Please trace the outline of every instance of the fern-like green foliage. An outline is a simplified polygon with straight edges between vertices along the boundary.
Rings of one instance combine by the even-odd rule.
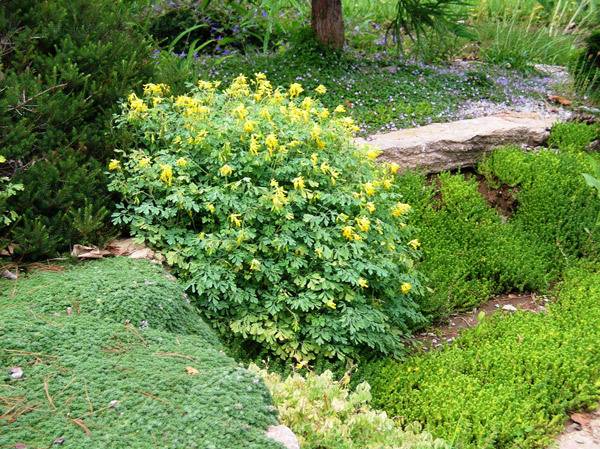
[[[122,197],[114,222],[129,224],[132,233],[157,248],[197,295],[198,305],[225,337],[246,341],[250,350],[266,350],[275,355],[304,363],[318,357],[342,358],[364,352],[390,354],[402,351],[402,337],[423,321],[416,302],[422,292],[419,275],[412,266],[419,248],[410,242],[410,207],[393,187],[398,166],[375,164],[379,150],[358,148],[350,141],[350,132],[356,128],[341,106],[330,112],[317,98],[301,95],[304,88],[295,82],[287,89],[273,87],[263,73],[250,80],[241,75],[223,89],[202,79],[186,96],[168,96],[168,85],[146,84],[143,97],[130,95],[118,122],[136,137],[131,146],[107,166],[113,175],[110,187]],[[321,96],[327,89],[320,85],[314,93]]]

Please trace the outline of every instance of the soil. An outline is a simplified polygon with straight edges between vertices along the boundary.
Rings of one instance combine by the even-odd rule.
[[[462,330],[473,327],[478,324],[478,316],[482,311],[487,316],[497,313],[512,313],[517,310],[528,311],[534,313],[541,313],[546,310],[546,306],[550,299],[546,296],[533,293],[526,293],[514,294],[510,293],[494,297],[485,303],[467,313],[456,314],[437,324],[425,331],[415,335],[415,346],[420,349],[426,351],[439,348],[446,344],[453,342],[460,334]]]
[[[509,186],[505,184],[500,186],[500,188],[496,189],[491,188],[486,182],[484,177],[480,175],[477,176],[478,184],[478,189],[480,193],[489,204],[496,209],[501,216],[506,218],[510,218],[517,206],[516,195],[517,188]]]
[[[600,449],[600,409],[593,412],[577,413],[573,413],[570,417],[565,430],[558,438],[556,446],[559,449]]]

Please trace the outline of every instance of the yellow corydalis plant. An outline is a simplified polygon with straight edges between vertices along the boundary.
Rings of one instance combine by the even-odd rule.
[[[177,242],[179,256],[169,259],[174,269],[191,281],[190,288],[215,301],[199,301],[229,333],[265,347],[271,354],[307,364],[316,357],[352,357],[353,349],[345,342],[356,341],[357,346],[380,348],[382,353],[393,353],[401,345],[394,325],[404,318],[385,317],[386,306],[410,286],[409,295],[422,291],[417,276],[412,276],[410,258],[419,255],[410,228],[404,228],[409,207],[401,206],[403,198],[393,184],[396,168],[375,161],[378,152],[354,146],[350,135],[356,128],[343,106],[330,111],[318,99],[327,92],[325,86],[310,86],[311,98],[298,82],[284,88],[273,86],[264,74],[259,73],[248,79],[242,76],[221,88],[215,83],[201,80],[184,95],[165,94],[164,87],[146,85],[144,97],[125,102],[120,122],[131,128],[132,144],[110,167],[111,189],[120,193],[125,207],[121,216],[131,224],[132,235],[153,241],[159,251],[173,252],[173,241]],[[310,289],[317,289],[322,299],[307,307],[294,308],[294,314],[265,310],[269,298],[276,298],[287,311]],[[351,329],[329,326],[345,310],[360,312],[361,327],[370,331],[353,334]],[[309,328],[316,316],[326,316],[323,331],[332,336],[325,342],[318,342]],[[228,280],[217,288],[205,279],[216,279],[226,265]],[[244,305],[242,313],[234,297],[255,298]],[[295,282],[287,282],[283,275],[292,267]],[[347,269],[339,270],[341,256]],[[383,281],[377,273],[388,273]]]

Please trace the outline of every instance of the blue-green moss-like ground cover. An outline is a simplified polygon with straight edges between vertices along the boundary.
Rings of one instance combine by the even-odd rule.
[[[371,384],[375,406],[409,421],[418,420],[435,436],[445,439],[456,448],[523,449],[544,447],[551,442],[550,437],[562,428],[568,412],[595,405],[600,397],[600,265],[568,269],[558,292],[558,301],[551,305],[546,315],[520,311],[513,315],[485,318],[480,325],[464,334],[452,345],[442,350],[414,356],[403,363],[387,360],[364,366],[355,379],[365,379]]]
[[[134,309],[145,310],[144,319],[158,323],[168,315],[153,315],[154,307],[144,309],[135,299],[151,301],[156,294],[166,309],[166,295],[173,302],[181,300],[180,291],[155,268],[143,261],[106,260],[70,270],[63,274],[40,274],[13,284],[2,282],[3,293],[0,297],[0,364],[2,368],[0,387],[0,447],[14,447],[17,442],[32,447],[50,447],[56,439],[64,439],[63,447],[80,448],[256,448],[280,448],[277,444],[263,436],[267,427],[276,422],[275,412],[264,384],[229,358],[206,335],[178,334],[152,328],[140,329]],[[79,272],[83,281],[90,281],[93,276],[106,277],[106,289],[98,284],[95,298],[108,300],[125,315],[118,319],[102,318],[111,315],[107,303],[101,304],[102,313],[91,313],[94,294],[80,296],[80,309],[69,315],[63,307],[70,301],[57,299],[62,284],[66,296],[77,283]],[[153,291],[151,284],[146,292],[134,286],[149,278],[160,285],[167,281],[166,289]],[[20,367],[25,375],[20,379],[11,379],[8,373],[11,367]],[[116,276],[115,290],[109,288],[111,274]],[[53,288],[56,292],[56,308],[51,303]],[[133,285],[131,292],[125,288],[125,278]],[[132,320],[130,324],[118,323],[125,316]],[[57,282],[44,287],[44,282],[55,278]]]
[[[34,273],[23,282],[18,282],[16,287],[7,281],[4,295],[10,300],[44,313],[56,313],[65,314],[69,306],[74,313],[88,314],[98,318],[123,324],[128,322],[135,326],[183,334],[194,334],[206,341],[209,345],[220,346],[219,341],[212,329],[201,319],[196,309],[190,304],[183,287],[169,278],[161,267],[147,262],[118,257],[84,265],[59,273],[39,271]]]

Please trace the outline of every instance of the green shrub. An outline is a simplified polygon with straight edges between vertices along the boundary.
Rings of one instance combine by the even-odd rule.
[[[445,449],[450,447],[441,440],[432,438],[430,434],[423,432],[418,424],[409,425],[404,430],[384,413],[370,408],[371,397],[369,384],[363,382],[352,391],[347,386],[347,376],[340,381],[334,380],[331,371],[326,371],[321,374],[309,373],[305,376],[296,373],[283,379],[279,375],[260,370],[254,365],[249,369],[262,377],[270,391],[282,422],[293,430],[300,440],[300,446],[304,449],[362,449],[366,448],[389,449]]]
[[[600,274],[599,270],[577,268],[567,272],[566,280],[559,290],[559,299],[545,315],[524,312],[484,319],[477,327],[464,333],[454,344],[442,350],[415,356],[402,363],[387,360],[365,366],[357,379],[364,379],[371,383],[375,407],[383,408],[391,415],[404,417],[407,422],[419,421],[435,436],[443,438],[456,448],[499,449],[524,449],[544,447],[551,443],[551,437],[562,430],[568,412],[586,407],[595,407],[600,396],[600,354],[597,349],[598,341]]]
[[[177,283],[167,278],[162,268],[146,261],[117,257],[73,268],[60,273],[48,272],[39,272],[17,282],[17,288],[9,289],[0,297],[40,313],[50,314],[54,313],[65,314],[69,310],[74,314],[90,315],[98,319],[124,324],[129,323],[137,327],[161,330],[181,334],[195,334],[215,348],[220,345],[214,333],[199,316],[197,312],[191,305],[182,287]]]
[[[22,304],[2,301],[0,307],[0,366],[4,374],[1,386],[3,426],[0,443],[4,447],[18,447],[17,442],[33,448],[63,444],[67,447],[104,448],[190,447],[246,449],[277,449],[282,447],[264,436],[267,426],[277,423],[269,394],[260,379],[241,368],[231,359],[202,339],[192,335],[176,335],[151,329],[140,331],[135,326],[112,323],[91,315],[44,314],[30,310]],[[23,371],[22,379],[12,380],[8,374],[11,368],[18,367]]]
[[[104,0],[91,2],[83,0],[8,0],[0,10],[0,27],[6,31],[4,50],[1,55],[3,86],[0,96],[0,135],[3,155],[19,168],[15,178],[26,188],[9,203],[24,219],[13,226],[16,233],[11,238],[21,246],[21,255],[27,257],[47,257],[66,249],[81,238],[77,230],[73,230],[74,220],[67,211],[93,205],[91,212],[98,220],[97,227],[84,238],[93,243],[102,243],[106,229],[106,188],[104,177],[93,159],[105,161],[121,137],[109,129],[117,101],[132,84],[137,84],[150,77],[154,69],[153,61],[149,57],[153,44],[145,33],[143,21],[138,17],[136,2]],[[40,245],[36,240],[43,228],[57,238]]]
[[[516,148],[507,147],[494,152],[480,165],[479,170],[484,174],[491,184],[504,183],[517,187],[516,199],[518,206],[511,220],[512,225],[520,232],[536,237],[543,247],[547,257],[558,268],[570,259],[585,255],[597,256],[599,232],[597,220],[600,208],[595,197],[595,192],[587,186],[582,174],[591,170],[591,156],[581,152],[565,151],[559,153],[549,150],[544,150],[534,153],[528,153]],[[584,140],[566,132],[559,135],[553,140],[564,148],[580,148]]]
[[[412,173],[408,173],[401,176],[398,182],[398,188],[415,208],[413,220],[423,247],[423,257],[417,268],[428,278],[428,292],[424,300],[424,309],[434,317],[446,315],[454,311],[473,307],[495,294],[510,291],[533,290],[543,288],[548,280],[550,269],[548,261],[541,254],[535,238],[518,231],[509,223],[504,223],[498,213],[488,205],[478,190],[477,181],[474,177],[467,179],[462,174],[452,175],[444,172],[429,185],[424,177]]]
[[[572,122],[568,123],[561,122],[554,125],[552,128],[548,143],[549,148],[557,148],[562,151],[584,151],[592,141],[600,137],[600,126],[596,125],[589,125],[585,123]]]
[[[200,81],[188,96],[164,97],[167,86],[147,85],[145,99],[131,95],[119,122],[138,135],[137,142],[124,152],[122,160],[113,160],[111,189],[120,193],[124,200],[115,216],[115,223],[130,223],[132,233],[160,250],[198,296],[198,306],[225,335],[254,342],[280,356],[305,362],[317,356],[344,357],[366,348],[376,353],[391,353],[400,349],[400,338],[422,320],[414,300],[422,290],[411,263],[417,251],[409,245],[409,230],[405,223],[410,208],[392,188],[396,167],[381,168],[366,157],[377,157],[377,151],[358,151],[350,142],[351,119],[342,115],[342,106],[331,113],[312,98],[298,99],[302,87],[292,83],[288,92],[273,88],[262,74],[257,74],[252,90],[244,75],[239,77],[221,93],[210,82]]]
[[[13,183],[8,176],[0,176],[0,212],[0,229],[8,225],[12,222],[17,219],[18,215],[14,210],[9,209],[7,203],[9,198],[17,194],[17,192],[23,189],[22,184]],[[0,165],[4,164],[7,160],[0,154]]]
[[[11,230],[10,236],[15,245],[15,254],[26,259],[37,259],[52,255],[74,243],[86,244],[103,243],[110,238],[112,234],[107,223],[110,213],[111,202],[106,187],[106,177],[100,163],[71,149],[65,149],[61,151],[49,151],[43,160],[38,161],[26,170],[17,174],[13,179],[28,187],[19,195],[14,197],[12,204],[14,208],[20,211],[21,219]],[[39,238],[40,232],[48,237]]]

